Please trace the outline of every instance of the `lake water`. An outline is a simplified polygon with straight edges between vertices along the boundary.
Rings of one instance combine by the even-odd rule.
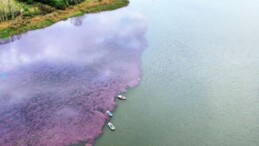
[[[113,146],[259,146],[259,140],[259,28],[259,2],[254,0],[229,0],[227,1],[219,0],[131,0],[128,12],[138,11],[147,17],[149,25],[146,37],[149,45],[142,58],[142,80],[139,86],[127,92],[128,100],[125,102],[118,101],[118,105],[112,121],[117,128],[116,132],[112,132],[105,128],[104,133],[97,141],[96,146],[102,146],[106,145]]]
[[[87,118],[85,111],[90,109],[99,120],[96,125],[100,125],[108,117],[101,114],[104,110],[113,108],[115,104],[112,97],[118,93],[125,91],[125,88],[137,85],[141,74],[141,83],[136,87],[126,91],[127,101],[116,100],[117,104],[112,122],[116,127],[116,131],[112,132],[105,126],[102,134],[96,141],[96,146],[259,146],[259,140],[259,3],[255,0],[230,0],[226,1],[206,0],[131,0],[128,7],[118,10],[74,18],[67,21],[58,23],[46,29],[30,32],[17,38],[14,42],[0,46],[1,57],[0,61],[4,66],[0,67],[0,90],[7,93],[0,93],[2,97],[7,94],[15,99],[10,104],[16,103],[16,94],[10,94],[13,86],[18,87],[28,87],[32,89],[48,89],[48,95],[57,95],[59,107],[52,106],[48,109],[42,106],[42,102],[31,102],[40,107],[38,112],[27,112],[39,118],[47,116],[47,121],[53,121],[40,131],[47,136],[54,136],[43,139],[38,137],[37,126],[45,127],[41,125],[30,125],[35,122],[22,121],[25,128],[24,133],[30,131],[34,132],[32,136],[43,144],[49,139],[53,140],[51,144],[58,144],[83,141],[84,138],[91,140],[100,132],[100,128],[96,127],[90,133],[83,130],[89,128],[89,124],[83,123]],[[2,117],[12,121],[16,120],[9,115],[14,115],[24,107],[0,104],[1,108],[0,112],[9,113]],[[57,76],[65,70],[69,72],[67,76],[60,76],[62,83],[70,83],[66,86],[50,79],[45,82],[45,78],[40,78],[40,85],[34,83],[41,77]],[[97,93],[97,103],[83,106],[79,103],[92,101],[88,95],[89,90]],[[65,122],[61,124],[59,120],[48,116],[51,110],[55,111],[53,116],[59,116],[74,123]],[[9,138],[13,136],[18,139],[23,134],[17,134],[7,131],[0,130],[0,133],[8,133]],[[69,137],[56,137],[50,127],[54,127],[58,136],[65,132]],[[30,99],[42,92],[25,92],[30,94]],[[22,88],[15,88],[16,93],[21,93]],[[43,72],[37,69],[38,65],[43,66]],[[82,95],[87,95],[89,100],[85,101]],[[96,104],[97,108],[91,109],[92,105]],[[38,142],[28,139],[29,143]],[[21,105],[33,105],[26,102]],[[5,98],[0,103],[6,103]],[[33,74],[26,75],[33,70]],[[18,74],[21,78],[14,78]],[[12,113],[13,106],[16,112]],[[75,98],[67,97],[68,94]],[[29,82],[23,81],[29,78]],[[47,61],[48,67],[44,66]],[[10,79],[15,82],[9,83]],[[76,109],[79,104],[80,110]],[[52,87],[58,91],[51,90]],[[92,120],[90,126],[94,125]],[[83,92],[87,88],[87,93]],[[42,95],[40,99],[45,99]],[[81,130],[77,125],[81,125]],[[30,87],[36,85],[35,88]]]
[[[118,10],[111,12],[84,16],[63,21],[45,29],[30,32],[13,38],[9,41],[4,41],[0,47],[0,146],[62,146],[81,143],[87,143],[87,146],[93,144],[96,137],[102,133],[102,128],[108,119],[107,110],[112,111],[116,105],[114,97],[132,87],[138,85],[141,77],[141,57],[144,50],[147,46],[145,35],[147,28],[147,23],[146,19],[142,14],[135,12],[129,14],[125,11]]]

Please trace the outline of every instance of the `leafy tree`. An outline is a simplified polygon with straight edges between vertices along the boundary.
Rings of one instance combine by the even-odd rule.
[[[13,0],[1,0],[0,3],[0,21],[5,21],[10,19],[14,19],[15,17],[21,13],[21,7]]]

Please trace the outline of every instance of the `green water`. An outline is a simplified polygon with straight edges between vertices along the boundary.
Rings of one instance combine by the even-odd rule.
[[[165,0],[161,1],[157,0],[131,0],[131,5],[125,10],[130,11],[138,11],[147,17],[149,24],[148,31],[146,35],[149,46],[144,53],[142,59],[142,79],[141,84],[137,87],[128,91],[125,95],[128,97],[127,101],[118,101],[118,106],[114,112],[114,116],[111,121],[117,128],[115,132],[110,131],[106,125],[103,135],[99,137],[95,145],[98,146],[259,146],[259,44],[259,2],[254,0],[230,0],[226,1],[220,0]]]

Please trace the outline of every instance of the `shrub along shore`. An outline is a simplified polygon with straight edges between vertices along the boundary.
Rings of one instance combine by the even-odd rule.
[[[33,4],[31,5],[27,3],[23,5],[25,5],[31,6],[30,7],[29,12],[27,15],[24,11],[24,14],[17,14],[15,18],[11,14],[10,18],[14,19],[12,20],[7,20],[0,22],[0,39],[5,39],[9,38],[14,35],[16,35],[32,30],[43,28],[51,25],[59,21],[64,20],[71,17],[79,16],[83,15],[87,13],[94,13],[103,11],[114,10],[128,5],[129,1],[127,0],[83,0],[81,1],[83,2],[72,5],[68,5],[65,7],[61,6],[63,7],[58,8],[43,4],[44,5]],[[35,10],[30,12],[30,8],[31,9]],[[41,11],[44,10],[44,13]]]

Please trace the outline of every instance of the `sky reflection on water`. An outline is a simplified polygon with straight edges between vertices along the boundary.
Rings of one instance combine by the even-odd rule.
[[[140,63],[141,55],[146,46],[145,34],[147,26],[146,18],[137,12],[128,14],[123,8],[117,11],[108,12],[69,19],[42,30],[33,31],[23,35],[20,39],[13,42],[0,45],[0,145],[8,146],[19,145],[44,145],[61,146],[86,141],[90,144],[94,144],[94,139],[101,133],[102,127],[107,117],[105,110],[111,110],[115,107],[114,96],[119,93],[124,92],[127,88],[136,86],[139,82],[141,74],[140,69]]]

